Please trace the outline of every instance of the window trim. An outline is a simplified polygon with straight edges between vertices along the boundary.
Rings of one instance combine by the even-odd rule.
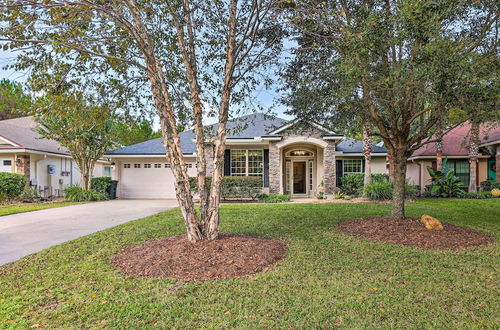
[[[364,173],[363,168],[363,160],[361,159],[343,159],[342,162],[342,175],[351,174],[357,174]],[[360,172],[358,172],[346,171],[345,162],[348,161],[359,161],[360,163]],[[352,168],[352,165],[351,166]]]
[[[263,148],[261,149],[230,149],[230,155],[229,159],[230,163],[230,176],[237,176],[244,177],[242,176],[260,177],[264,178],[264,150]],[[262,164],[262,171],[260,174],[256,175],[250,175],[249,172],[249,151],[259,151],[261,152]],[[233,158],[233,151],[245,151],[245,171],[244,175],[239,175],[233,174],[233,164],[232,166]]]

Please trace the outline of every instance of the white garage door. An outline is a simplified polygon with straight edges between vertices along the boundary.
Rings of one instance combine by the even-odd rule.
[[[121,198],[130,199],[172,199],[176,198],[174,183],[174,178],[172,172],[167,163],[163,162],[131,162],[122,164],[120,181],[121,189]],[[196,169],[194,163],[187,163],[189,176],[196,176]]]

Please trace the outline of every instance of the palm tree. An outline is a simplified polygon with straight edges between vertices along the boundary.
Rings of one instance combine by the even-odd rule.
[[[365,124],[364,126],[363,124],[363,150],[365,162],[364,183],[365,186],[370,183],[371,179],[371,159],[372,147],[371,128],[369,124]]]
[[[479,133],[480,125],[477,121],[472,121],[470,130],[469,135],[469,155],[470,169],[469,192],[477,192],[477,186],[476,182],[477,180],[477,167],[479,143],[480,143],[479,138]]]

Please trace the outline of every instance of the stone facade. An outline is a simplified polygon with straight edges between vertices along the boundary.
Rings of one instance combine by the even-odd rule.
[[[29,185],[30,177],[30,156],[28,155],[18,155],[16,158],[15,162],[16,166],[16,173],[19,174],[23,175],[26,177],[27,185]]]
[[[324,148],[323,157],[323,163],[324,169],[323,180],[324,184],[325,194],[333,194],[336,186],[336,155],[335,157],[336,150],[334,141],[328,141],[328,147]]]
[[[496,181],[499,182],[500,182],[500,144],[496,146]]]
[[[278,147],[276,142],[270,142],[269,147],[269,190],[271,194],[277,194],[281,193],[281,182],[280,178],[281,170],[281,153]]]

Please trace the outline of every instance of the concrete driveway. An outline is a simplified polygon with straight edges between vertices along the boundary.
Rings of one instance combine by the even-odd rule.
[[[22,257],[52,246],[111,227],[133,220],[148,216],[176,207],[178,202],[174,200],[112,200],[43,210],[16,214],[0,217],[0,265],[17,260]]]

